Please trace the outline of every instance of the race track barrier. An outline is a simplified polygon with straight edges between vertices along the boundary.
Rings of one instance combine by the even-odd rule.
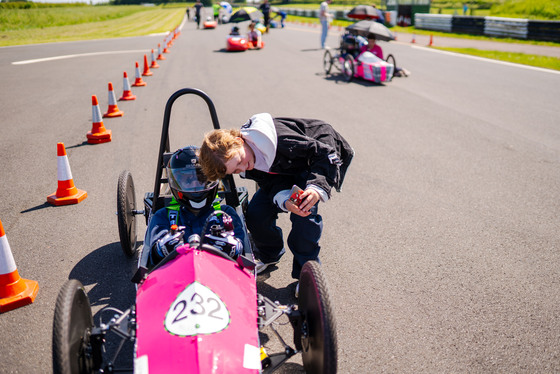
[[[520,18],[482,17],[432,14],[418,13],[415,16],[415,24],[418,29],[432,30],[477,35],[484,35],[496,37],[507,37],[519,39],[553,41],[560,42],[560,21],[541,21],[524,19]]]

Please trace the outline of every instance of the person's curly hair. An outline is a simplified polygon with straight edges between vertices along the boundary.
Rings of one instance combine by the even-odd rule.
[[[203,172],[209,180],[214,181],[224,178],[226,174],[226,168],[225,163],[232,158],[240,147],[239,143],[236,140],[237,137],[241,137],[241,133],[239,129],[232,129],[228,130],[214,130],[204,135],[204,139],[199,151],[199,156],[201,167]]]

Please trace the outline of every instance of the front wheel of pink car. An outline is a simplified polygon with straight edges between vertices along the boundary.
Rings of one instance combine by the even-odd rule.
[[[343,65],[342,67],[342,71],[345,81],[349,82],[353,79],[355,71],[354,57],[352,55],[348,54],[344,59]]]

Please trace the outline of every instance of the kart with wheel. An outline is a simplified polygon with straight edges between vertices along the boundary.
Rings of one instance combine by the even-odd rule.
[[[187,88],[175,92],[167,102],[157,164],[154,190],[146,193],[144,199],[144,210],[137,210],[132,177],[128,171],[122,172],[118,180],[117,209],[120,243],[125,254],[130,257],[138,254],[138,268],[132,280],[136,285],[136,299],[134,305],[124,311],[108,306],[98,312],[99,322],[94,324],[90,303],[83,285],[77,280],[71,279],[64,284],[57,298],[53,326],[53,368],[55,373],[110,373],[114,372],[157,373],[272,373],[294,355],[301,353],[304,368],[307,373],[337,373],[337,349],[336,326],[325,278],[318,262],[310,261],[303,266],[299,285],[299,297],[296,304],[281,305],[258,292],[251,243],[246,244],[242,250],[231,251],[234,233],[231,216],[217,209],[209,216],[200,235],[192,235],[153,268],[146,267],[147,248],[136,249],[136,220],[141,214],[149,221],[153,213],[170,202],[165,166],[170,155],[168,129],[172,105],[181,95],[196,95],[203,99],[209,108],[214,128],[220,127],[213,103],[203,91]],[[245,188],[236,187],[233,176],[227,175],[218,196],[235,209],[242,217],[247,205],[248,194]],[[116,346],[116,352],[107,352],[106,340],[111,333],[123,342],[130,341],[134,344],[132,367],[119,368],[114,365],[123,344]],[[261,344],[259,333],[271,329],[283,348],[280,352],[268,353]],[[277,325],[289,323],[293,328],[293,340],[290,345],[278,332]],[[172,233],[182,239],[184,227],[173,225]]]
[[[367,35],[374,33],[377,39],[388,41],[394,39],[390,31],[380,24],[374,21],[361,21],[347,27],[344,34],[341,35],[339,48],[335,49],[327,49],[323,56],[323,68],[327,76],[335,69],[343,75],[345,81],[349,82],[356,77],[377,83],[387,82],[391,81],[396,72],[401,70],[397,67],[395,57],[390,53],[384,61],[370,53],[364,53],[359,59],[360,43],[359,39],[367,37]]]
[[[214,29],[216,28],[218,23],[211,17],[207,17],[207,18],[203,23],[203,29]]]

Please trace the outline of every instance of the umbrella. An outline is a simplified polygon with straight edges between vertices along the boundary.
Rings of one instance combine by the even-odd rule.
[[[218,4],[221,6],[226,9],[227,14],[231,14],[232,12],[232,8],[231,4],[225,1],[223,1]]]
[[[347,27],[346,26],[346,30],[353,34],[360,35],[366,37],[370,34],[374,34],[378,40],[389,41],[395,39],[393,34],[388,28],[381,24],[375,21],[369,20],[363,20]]]
[[[370,5],[359,5],[350,10],[350,11],[347,15],[347,17],[355,19],[364,20],[376,19],[379,18],[378,14],[377,9]]]
[[[231,23],[236,23],[246,21],[251,21],[255,20],[256,21],[263,17],[263,14],[257,9],[253,7],[244,7],[234,13],[230,18],[228,22]]]

